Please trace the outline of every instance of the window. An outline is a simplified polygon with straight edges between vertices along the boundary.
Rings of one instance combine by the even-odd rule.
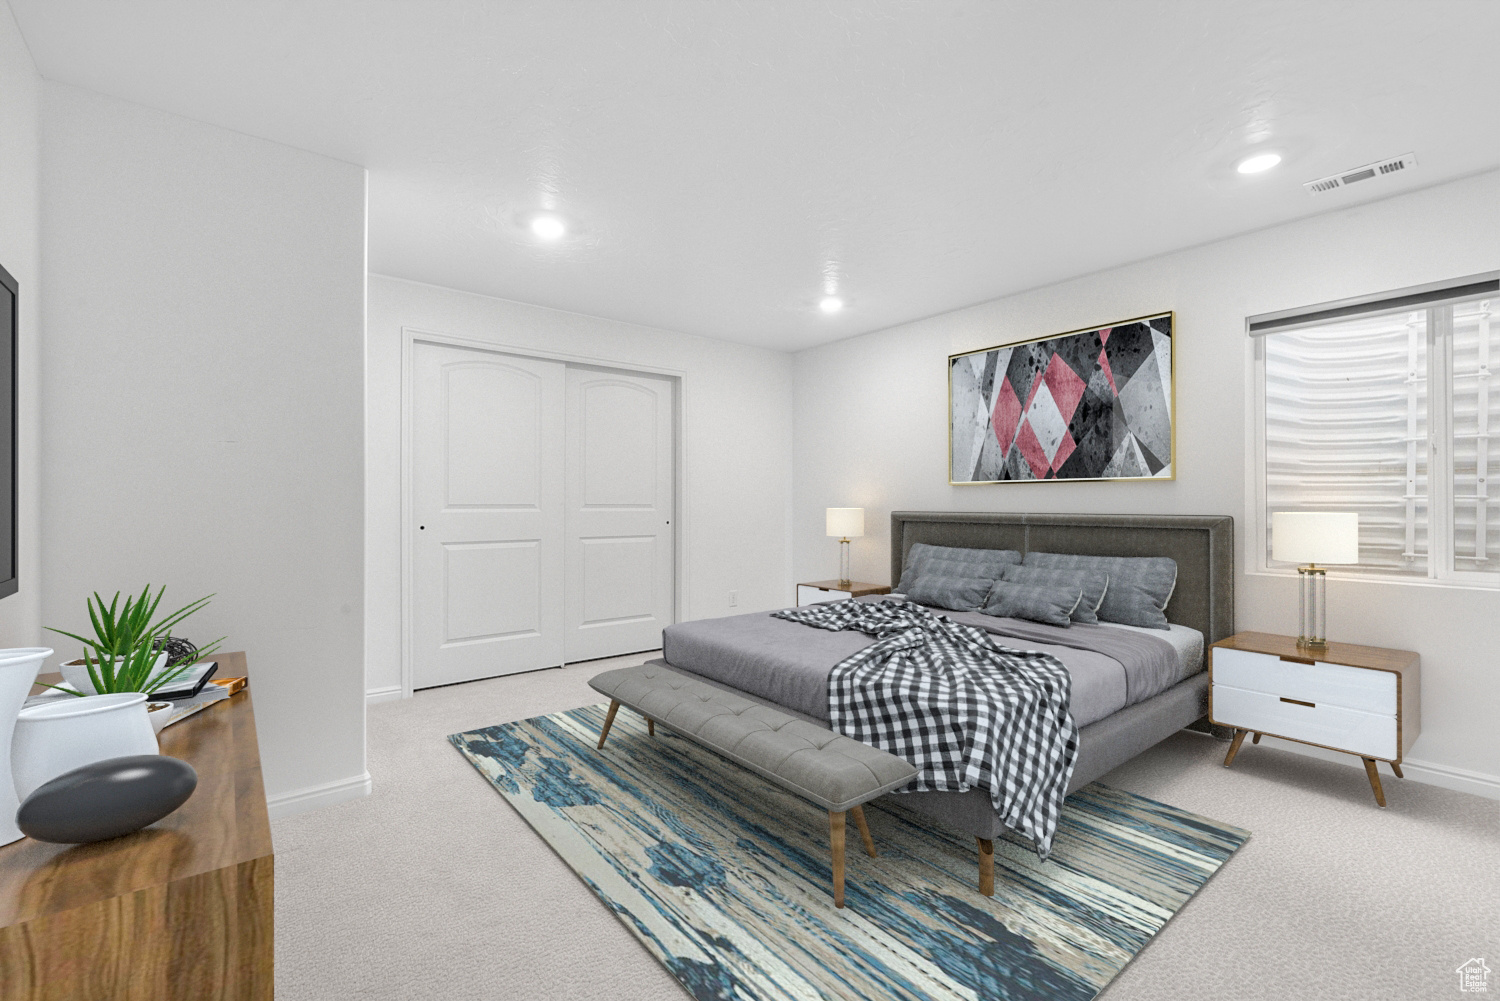
[[[1500,466],[1500,386],[1491,387],[1491,371],[1500,365],[1500,325],[1492,314],[1500,302],[1500,276],[1484,275],[1448,283],[1250,319],[1259,381],[1260,509],[1265,565],[1270,565],[1269,513],[1278,510],[1356,511],[1360,516],[1360,573],[1500,587],[1500,503],[1491,503],[1490,479]]]

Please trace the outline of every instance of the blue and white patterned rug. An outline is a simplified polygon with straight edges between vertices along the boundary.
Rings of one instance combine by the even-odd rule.
[[[997,840],[995,897],[978,894],[975,840],[936,828],[916,813],[881,800],[865,809],[880,858],[866,856],[850,825],[845,909],[833,907],[827,813],[661,727],[649,738],[643,719],[622,709],[603,752],[594,750],[605,707],[593,706],[450,736],[450,740],[699,1001],[854,999],[1089,999],[1094,997],[1248,838],[1248,832],[1095,783],[1067,799],[1050,862],[1041,863],[1025,845]]]

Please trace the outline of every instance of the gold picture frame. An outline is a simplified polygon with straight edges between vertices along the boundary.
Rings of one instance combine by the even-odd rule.
[[[1016,482],[1174,481],[1177,471],[1175,376],[1176,311],[1164,311],[1111,323],[1004,343],[948,356],[949,484],[976,485]]]

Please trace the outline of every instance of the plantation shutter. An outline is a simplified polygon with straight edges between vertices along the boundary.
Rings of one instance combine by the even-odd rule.
[[[1500,447],[1494,443],[1500,436],[1500,391],[1493,385],[1492,371],[1500,362],[1500,334],[1491,312],[1491,299],[1452,305],[1452,346],[1451,353],[1453,569],[1458,572],[1500,572],[1500,504],[1491,503],[1490,479],[1500,465]]]
[[[1263,338],[1265,363],[1264,434],[1267,509],[1358,512],[1360,519],[1360,567],[1368,572],[1428,575],[1427,312],[1421,310],[1348,318],[1267,333]]]

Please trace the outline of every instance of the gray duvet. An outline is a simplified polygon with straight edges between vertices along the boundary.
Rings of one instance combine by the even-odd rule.
[[[827,680],[833,666],[875,641],[868,635],[853,631],[831,632],[771,617],[767,612],[674,624],[663,631],[663,657],[669,665],[741,690],[825,721],[829,718]],[[933,609],[959,622],[980,627],[1000,638],[1001,645],[1051,654],[1064,664],[1072,679],[1072,715],[1080,728],[1155,695],[1202,669],[1200,642],[1197,660],[1181,655],[1172,643],[1152,634],[1104,625],[1077,624],[1064,628],[1007,618]]]

